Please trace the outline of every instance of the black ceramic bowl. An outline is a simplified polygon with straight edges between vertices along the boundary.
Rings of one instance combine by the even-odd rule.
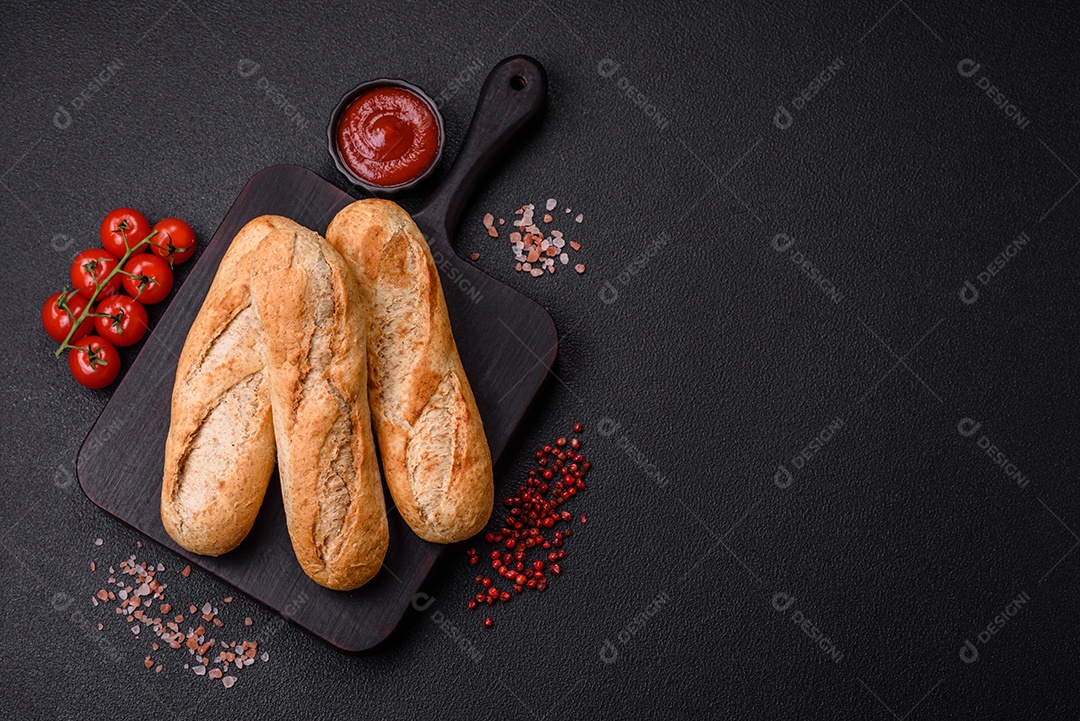
[[[373,194],[390,195],[412,188],[427,178],[438,165],[441,160],[445,143],[445,132],[443,118],[435,102],[419,87],[399,79],[380,78],[362,83],[344,95],[332,111],[327,131],[328,149],[336,167],[351,183],[364,188]],[[417,177],[407,182],[391,186],[386,186],[373,184],[357,176],[344,161],[337,143],[337,127],[342,114],[355,99],[365,92],[377,87],[398,87],[413,93],[427,103],[434,115],[437,124],[439,140],[435,158],[427,169]]]

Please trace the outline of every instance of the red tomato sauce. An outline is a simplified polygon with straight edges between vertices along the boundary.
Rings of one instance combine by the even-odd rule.
[[[424,99],[404,88],[385,86],[368,90],[355,99],[342,114],[337,125],[337,142],[344,162],[360,178],[373,185],[391,187],[412,181],[429,169],[436,159],[440,144],[439,127],[434,112]]]

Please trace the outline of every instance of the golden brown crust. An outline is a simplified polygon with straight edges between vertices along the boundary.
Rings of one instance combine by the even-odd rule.
[[[260,240],[275,229],[299,225],[280,216],[261,216],[249,222],[238,232],[222,260],[201,309],[189,331],[178,363],[171,407],[171,421],[166,447],[160,512],[165,529],[180,546],[195,553],[215,556],[234,549],[248,534],[260,508],[274,464],[274,443],[269,394],[269,381],[263,369],[261,327],[251,307],[249,288],[250,264]]]
[[[380,569],[388,544],[388,524],[373,437],[366,388],[365,324],[358,286],[343,259],[317,234],[306,229],[287,229],[268,234],[259,245],[251,269],[252,302],[265,331],[266,360],[282,490],[290,538],[297,558],[304,571],[320,585],[337,590],[352,590],[369,581]]]
[[[409,215],[392,201],[369,199],[353,203],[338,213],[329,226],[326,240],[343,256],[359,282],[367,322],[368,382],[371,407],[378,435],[384,475],[399,512],[414,531],[428,542],[450,543],[466,539],[482,529],[491,515],[494,492],[490,452],[479,413],[456,347],[437,270],[425,240]]]

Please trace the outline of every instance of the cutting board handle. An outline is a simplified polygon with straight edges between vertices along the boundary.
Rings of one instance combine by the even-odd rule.
[[[501,60],[486,78],[473,116],[462,146],[448,175],[424,207],[415,215],[416,222],[425,229],[446,231],[429,233],[429,242],[445,242],[454,235],[461,215],[479,180],[499,153],[524,125],[542,113],[546,102],[547,86],[546,72],[541,64],[529,56],[519,55]]]

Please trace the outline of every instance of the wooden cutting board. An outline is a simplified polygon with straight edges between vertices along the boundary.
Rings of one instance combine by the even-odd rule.
[[[181,348],[222,258],[237,231],[252,218],[265,214],[284,215],[323,234],[335,213],[355,200],[308,169],[280,164],[259,172],[248,182],[93,427],[78,454],[77,473],[84,492],[97,506],[345,652],[367,650],[387,637],[403,615],[428,572],[448,547],[428,543],[415,536],[392,507],[389,494],[390,543],[383,570],[368,584],[353,592],[328,591],[312,582],[296,562],[287,533],[278,479],[274,476],[253,530],[239,548],[219,558],[201,557],[179,548],[166,534],[159,517],[159,498],[174,373]],[[440,270],[454,334],[483,419],[493,458],[497,462],[556,358],[557,334],[551,317],[542,307],[461,259],[449,245],[462,211],[479,179],[508,141],[530,120],[542,114],[546,95],[545,70],[531,58],[518,56],[500,62],[487,79],[462,149],[450,173],[416,218],[427,239]],[[109,439],[135,437],[145,440],[124,451]]]

